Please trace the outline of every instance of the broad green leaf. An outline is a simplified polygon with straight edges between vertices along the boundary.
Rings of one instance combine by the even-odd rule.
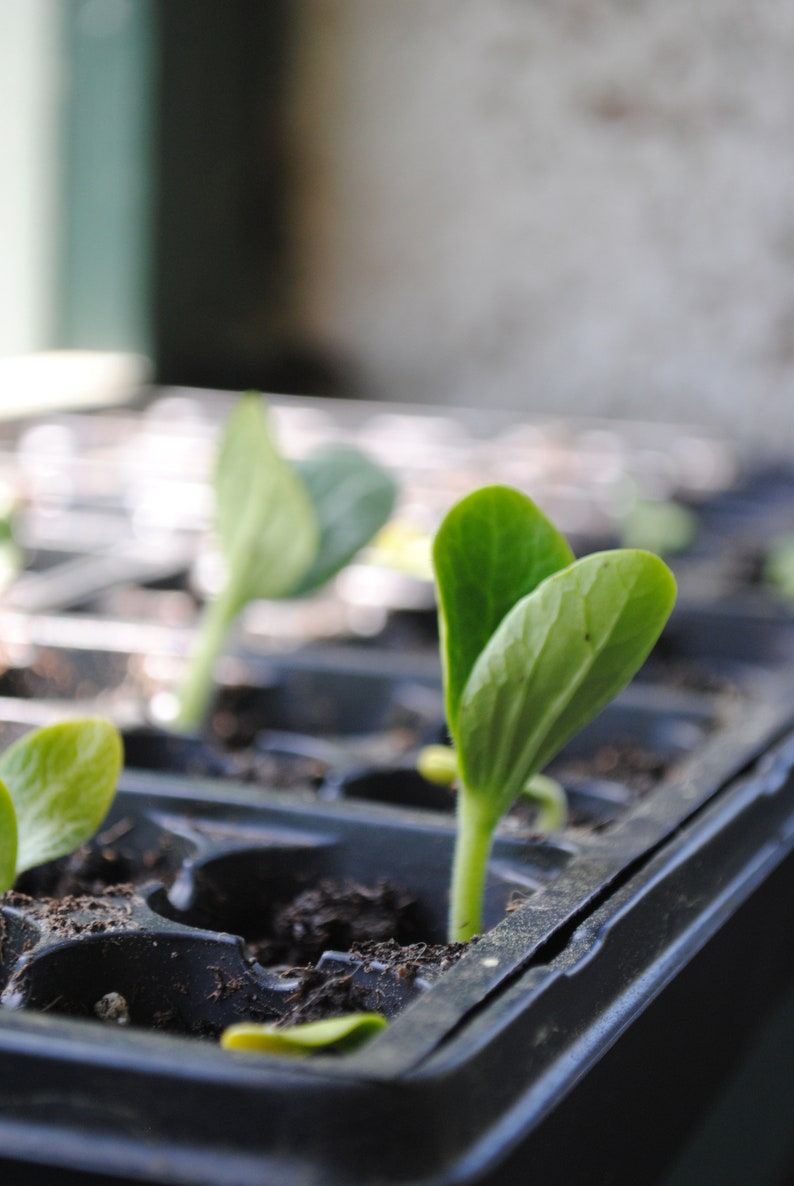
[[[376,534],[391,516],[397,493],[394,480],[382,467],[358,450],[344,446],[333,446],[320,450],[294,464],[309,493],[319,527],[319,550],[312,565],[292,592],[301,595],[324,584],[343,568]]]
[[[226,1049],[300,1057],[325,1050],[350,1051],[367,1042],[388,1024],[381,1014],[362,1012],[281,1028],[269,1024],[239,1023],[228,1027],[221,1036],[221,1045]]]
[[[31,731],[12,744],[0,757],[0,776],[6,785],[15,810],[18,832],[17,873],[73,851],[92,836],[103,820],[112,801],[123,758],[121,736],[111,723],[100,718],[88,718],[60,723]]]
[[[16,815],[11,797],[4,783],[0,780],[0,893],[12,887],[16,874],[17,846],[17,830]]]
[[[529,778],[538,771],[629,682],[654,646],[675,601],[675,582],[669,570],[657,556],[641,551],[621,550],[592,554],[548,578],[507,615],[474,666],[461,698],[457,742],[462,777],[468,792],[488,803],[496,821],[517,797]]]
[[[433,559],[438,590],[441,654],[444,667],[447,722],[453,737],[457,735],[457,720],[462,693],[475,662],[506,615],[520,599],[533,591],[544,579],[573,562],[573,555],[566,540],[531,500],[517,490],[503,486],[489,486],[476,491],[456,504],[444,518],[433,543]]]
[[[253,598],[277,598],[289,595],[308,569],[317,550],[319,533],[311,499],[302,481],[281,454],[270,431],[264,399],[250,391],[239,399],[229,415],[219,447],[215,473],[215,487],[218,534],[227,569],[227,580],[234,589],[239,608]]]

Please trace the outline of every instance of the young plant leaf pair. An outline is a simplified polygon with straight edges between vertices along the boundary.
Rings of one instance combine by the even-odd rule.
[[[451,508],[434,540],[433,557],[437,586],[447,725],[454,744],[459,779],[458,825],[451,897],[450,940],[466,940],[482,928],[481,912],[487,861],[496,824],[517,798],[565,744],[629,682],[649,654],[672,610],[676,592],[673,576],[659,557],[635,548],[606,551],[575,560],[568,543],[529,498],[509,487],[489,486],[473,493]]]
[[[177,725],[184,729],[195,729],[203,719],[211,693],[213,668],[233,622],[246,604],[255,599],[275,599],[302,596],[320,587],[341,570],[390,518],[396,496],[395,482],[382,467],[356,449],[330,445],[293,464],[282,455],[271,431],[263,397],[251,391],[239,398],[226,422],[219,447],[214,474],[217,534],[225,566],[225,582],[218,596],[207,604],[192,658],[181,692]]]
[[[114,796],[123,758],[121,737],[115,727],[103,718],[88,718],[59,723],[26,733],[0,755],[0,892],[9,889],[21,872],[72,852],[91,837],[104,819]]]

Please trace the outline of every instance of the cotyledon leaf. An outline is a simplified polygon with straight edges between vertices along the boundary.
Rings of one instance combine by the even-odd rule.
[[[0,755],[0,777],[5,783],[14,808],[18,834],[16,873],[71,852],[92,836],[103,820],[112,801],[123,759],[122,743],[118,731],[110,722],[100,718],[84,718],[43,727],[25,734]]]
[[[0,780],[0,892],[4,892],[12,886],[16,875],[17,843],[17,830],[16,815],[11,797],[5,784]]]
[[[517,797],[526,781],[537,772],[630,681],[653,647],[672,609],[676,591],[674,577],[657,556],[636,549],[591,554],[548,578],[507,615],[476,662],[462,695],[458,726],[458,759],[467,791],[490,803],[496,820]]]
[[[237,599],[241,605],[255,598],[276,598],[288,595],[301,580],[314,558],[319,543],[319,529],[311,499],[304,483],[281,454],[271,433],[264,398],[255,392],[249,392],[238,399],[227,420],[219,446],[214,478],[218,535],[227,569],[227,578],[238,592]]]
[[[311,566],[292,592],[301,595],[324,584],[344,567],[370,541],[389,519],[395,503],[397,490],[395,481],[385,469],[357,449],[339,445],[325,448],[295,462],[295,468],[307,488],[319,527],[319,544],[317,554]]]
[[[388,1024],[385,1018],[379,1013],[359,1012],[281,1028],[267,1023],[238,1023],[228,1027],[221,1036],[221,1045],[226,1049],[299,1057],[326,1050],[350,1051],[370,1040]]]
[[[502,620],[517,602],[530,593],[547,577],[572,563],[574,556],[565,538],[528,497],[509,487],[497,485],[481,488],[461,500],[448,512],[433,541],[433,558],[438,592],[442,661],[444,665],[447,723],[457,742],[460,697],[475,663]]]

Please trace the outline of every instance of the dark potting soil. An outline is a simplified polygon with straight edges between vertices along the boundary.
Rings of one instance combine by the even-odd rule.
[[[403,945],[417,939],[416,903],[411,894],[386,880],[380,880],[372,887],[347,879],[340,882],[325,878],[316,885],[303,891],[275,911],[268,934],[249,943],[250,952],[263,966],[288,964],[299,966],[316,962],[325,950],[348,951],[357,943],[368,941],[379,942],[391,939]]]
[[[140,924],[133,919],[132,906],[135,899],[135,888],[130,885],[117,885],[112,887],[112,898],[93,895],[67,894],[61,897],[37,897],[14,889],[0,896],[0,905],[22,908],[30,919],[45,923],[51,937],[60,940],[72,939],[82,935],[100,934],[113,930],[140,929]]]
[[[396,973],[399,980],[414,980],[419,976],[425,979],[433,979],[454,965],[469,948],[471,944],[478,942],[480,936],[474,936],[469,943],[458,942],[445,944],[432,944],[417,942],[401,946],[393,939],[382,941],[367,940],[355,942],[350,947],[351,954],[363,961],[365,969],[377,965]]]

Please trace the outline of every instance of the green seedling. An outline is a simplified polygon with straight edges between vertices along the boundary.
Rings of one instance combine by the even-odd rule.
[[[221,1047],[231,1050],[280,1055],[290,1057],[302,1057],[321,1052],[349,1052],[366,1043],[387,1025],[386,1019],[378,1013],[358,1012],[318,1021],[302,1023],[282,1028],[266,1023],[238,1023],[226,1028],[221,1037]]]
[[[17,539],[17,519],[18,509],[12,491],[0,482],[0,591],[6,588],[22,569],[24,562],[24,553]]]
[[[686,551],[695,541],[698,529],[697,518],[689,508],[672,500],[637,499],[623,518],[621,525],[620,541],[623,547],[645,549],[662,556],[674,556]]]
[[[390,518],[396,497],[395,482],[383,468],[353,447],[328,446],[293,464],[282,455],[270,429],[264,399],[251,391],[238,400],[227,421],[219,446],[214,475],[217,533],[226,576],[218,595],[206,604],[194,652],[180,693],[177,728],[196,729],[204,719],[212,690],[213,668],[234,622],[245,605],[255,599],[298,598],[320,587],[345,567]]]
[[[452,876],[449,941],[466,941],[481,930],[486,867],[495,829],[502,816],[523,793],[549,798],[549,789],[535,780],[558,751],[629,682],[649,654],[672,610],[676,593],[674,577],[658,557],[642,550],[623,549],[595,553],[576,561],[564,538],[526,495],[501,485],[479,489],[456,504],[443,520],[433,544],[447,725],[454,745],[458,824]]]
[[[794,535],[783,535],[773,540],[768,549],[763,568],[763,582],[777,593],[790,608],[794,610]]]
[[[109,722],[99,717],[64,722],[34,730],[21,737],[0,755],[0,893],[10,888],[19,874],[26,870],[72,852],[91,837],[102,823],[113,799],[123,759],[122,743],[118,730]]]

